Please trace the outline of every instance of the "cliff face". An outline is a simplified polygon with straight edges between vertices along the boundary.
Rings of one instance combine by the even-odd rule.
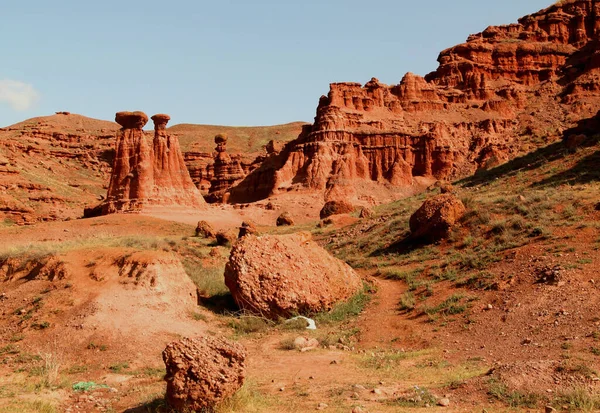
[[[115,121],[123,127],[117,133],[117,140],[115,156],[106,202],[102,206],[102,214],[118,212],[136,212],[148,205],[181,205],[195,207],[203,205],[204,200],[190,178],[176,137],[167,134],[165,128],[169,119],[168,115],[156,115],[152,117],[155,124],[154,140],[148,139],[142,129],[149,119],[143,112],[118,112]]]
[[[351,198],[359,182],[375,181],[400,188],[411,187],[415,177],[434,179],[453,179],[471,174],[481,168],[493,167],[517,155],[559,138],[560,132],[584,118],[590,117],[600,109],[599,91],[600,87],[600,56],[596,50],[600,33],[600,3],[590,0],[564,2],[523,18],[516,24],[488,28],[481,33],[470,36],[466,43],[448,49],[440,53],[438,70],[423,77],[409,73],[396,85],[389,86],[373,79],[363,86],[358,83],[331,83],[329,94],[320,98],[314,125],[305,128],[297,139],[287,144],[281,152],[274,154],[231,191],[231,202],[250,202],[293,188],[319,190],[328,198],[341,186],[343,195]]]

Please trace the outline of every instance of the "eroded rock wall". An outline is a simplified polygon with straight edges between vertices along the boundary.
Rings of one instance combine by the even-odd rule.
[[[600,55],[597,51],[600,24],[599,3],[591,0],[564,1],[521,19],[515,24],[488,28],[481,33],[470,36],[467,42],[440,52],[438,70],[422,77],[408,72],[397,85],[388,86],[373,78],[363,86],[358,83],[333,83],[327,96],[321,97],[314,124],[306,128],[296,140],[288,143],[280,153],[273,155],[231,191],[231,202],[249,202],[295,188],[324,191],[326,200],[333,187],[342,185],[351,196],[358,182],[377,182],[396,187],[411,187],[416,177],[441,180],[459,178],[502,163],[511,158],[557,139],[564,129],[574,126],[579,120],[591,117],[600,109]]]

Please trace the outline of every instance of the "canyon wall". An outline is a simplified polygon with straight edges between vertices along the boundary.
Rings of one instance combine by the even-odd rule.
[[[325,201],[338,195],[353,198],[357,189],[366,182],[376,182],[387,186],[406,188],[413,186],[418,178],[433,180],[451,180],[499,165],[509,159],[560,138],[561,131],[594,114],[600,109],[599,91],[600,87],[598,41],[600,26],[599,5],[593,0],[564,1],[524,18],[515,24],[488,28],[481,33],[469,36],[467,42],[440,52],[438,69],[423,77],[408,72],[397,85],[388,86],[373,78],[363,86],[358,83],[333,83],[327,96],[321,97],[313,125],[305,128],[298,138],[267,158],[262,165],[231,190],[230,202],[238,203],[254,201],[286,191],[303,189],[323,191]]]

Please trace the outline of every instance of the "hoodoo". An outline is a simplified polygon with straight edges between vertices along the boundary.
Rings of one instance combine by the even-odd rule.
[[[155,125],[154,138],[152,143],[142,129],[148,121],[147,115],[142,112],[118,112],[114,120],[123,127],[116,134],[116,152],[106,202],[101,206],[104,214],[119,212],[137,212],[150,205],[171,205],[197,207],[205,203],[200,193],[191,180],[182,156],[177,137],[167,134],[166,125],[170,118],[163,114],[152,116]]]

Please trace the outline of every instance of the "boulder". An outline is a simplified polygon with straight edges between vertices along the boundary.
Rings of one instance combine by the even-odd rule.
[[[185,338],[180,341],[170,343],[165,349],[162,354],[166,369],[165,379],[167,383],[166,399],[169,405],[179,411],[198,411],[212,408],[220,402],[234,394],[243,384],[245,377],[245,364],[246,352],[242,345],[230,342],[224,338],[205,336],[196,338]]]
[[[276,222],[276,226],[292,226],[295,224],[293,219],[289,213],[288,212],[284,212],[277,218]]]
[[[215,238],[216,234],[214,228],[206,221],[202,220],[197,223],[197,227],[196,228],[195,233],[197,237],[208,238]]]
[[[229,246],[233,244],[237,239],[237,233],[232,230],[227,230],[229,231],[218,231],[216,234],[216,241],[218,245],[223,246]]]
[[[254,235],[258,235],[258,231],[256,227],[256,224],[252,221],[247,220],[247,221],[242,222],[242,223],[239,229],[238,238],[241,238],[247,235],[253,234]]]
[[[323,207],[320,212],[320,218],[323,219],[333,215],[343,214],[350,213],[354,211],[353,205],[346,201],[340,200],[333,200],[325,203]]]
[[[225,282],[240,308],[274,319],[281,317],[287,318],[293,315],[313,313],[330,310],[336,303],[348,299],[359,291],[362,286],[361,278],[345,263],[335,258],[313,241],[309,232],[284,235],[267,235],[259,236],[249,235],[239,240],[232,250],[225,271]]]
[[[366,218],[370,218],[374,216],[374,212],[371,208],[365,207],[363,207],[360,212],[359,217],[362,219]]]
[[[423,204],[410,218],[409,223],[411,232],[413,238],[434,242],[444,238],[448,235],[450,230],[460,219],[464,214],[466,210],[462,202],[452,194],[443,194],[427,199]]]

